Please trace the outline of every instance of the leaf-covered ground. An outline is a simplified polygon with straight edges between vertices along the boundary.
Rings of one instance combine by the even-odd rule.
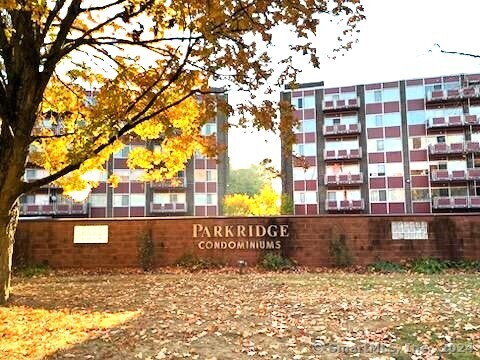
[[[0,309],[0,359],[219,359],[335,359],[339,358],[402,359],[480,359],[480,276],[476,274],[448,274],[431,276],[406,274],[302,273],[279,274],[251,273],[242,275],[232,272],[152,274],[72,274],[60,273],[34,278],[15,278],[12,299],[8,306]]]

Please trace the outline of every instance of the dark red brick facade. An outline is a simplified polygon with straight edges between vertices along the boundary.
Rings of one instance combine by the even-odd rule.
[[[330,241],[344,236],[354,264],[364,265],[379,260],[399,261],[424,256],[430,256],[446,259],[480,259],[480,216],[473,214],[449,215],[439,214],[419,216],[388,216],[342,215],[259,218],[175,218],[123,219],[94,219],[22,220],[19,224],[16,237],[14,260],[30,263],[46,263],[56,268],[82,267],[86,268],[107,267],[138,267],[137,248],[139,235],[145,232],[151,233],[155,249],[155,266],[173,265],[178,258],[187,253],[194,253],[201,257],[213,259],[233,266],[240,260],[246,260],[250,264],[256,263],[265,250],[212,250],[202,250],[197,246],[201,240],[223,241],[230,242],[251,240],[246,238],[238,239],[230,234],[230,238],[193,238],[193,224],[209,226],[212,231],[214,225],[229,226],[243,225],[241,229],[247,229],[249,225],[263,225],[263,226],[288,224],[288,236],[269,239],[283,242],[280,252],[302,265],[315,267],[334,265],[334,260],[329,253]],[[424,221],[428,223],[428,240],[392,240],[391,221]],[[109,225],[109,239],[107,244],[73,244],[73,230],[75,225]]]

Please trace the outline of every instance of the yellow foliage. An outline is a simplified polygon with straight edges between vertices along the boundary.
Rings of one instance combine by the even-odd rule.
[[[226,215],[241,216],[271,216],[280,214],[279,199],[279,195],[272,187],[267,185],[262,188],[259,194],[253,196],[249,196],[244,194],[237,194],[227,195],[224,200],[224,212]]]

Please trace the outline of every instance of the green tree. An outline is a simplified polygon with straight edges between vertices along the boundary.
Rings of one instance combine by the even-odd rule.
[[[227,191],[228,194],[244,194],[249,196],[253,196],[261,192],[262,187],[270,183],[272,177],[260,166],[256,165],[252,165],[248,168],[244,169],[240,169],[230,170]]]
[[[282,129],[284,133],[294,125],[293,115],[277,120],[278,106],[288,112],[291,104],[253,101],[253,92],[263,88],[271,92],[271,86],[294,81],[299,68],[293,65],[293,53],[298,52],[308,56],[315,67],[319,65],[316,54],[316,42],[308,38],[316,35],[319,15],[342,17],[345,25],[338,49],[348,49],[352,43],[345,34],[354,34],[358,23],[363,17],[363,9],[358,0],[213,0],[207,1],[109,0],[100,2],[76,0],[0,0],[0,303],[5,303],[9,295],[13,242],[18,216],[18,200],[21,195],[52,182],[75,189],[96,186],[82,179],[82,173],[99,168],[110,154],[122,146],[122,140],[134,135],[146,139],[161,138],[161,152],[137,151],[129,164],[147,168],[150,176],[158,178],[172,176],[196,149],[212,154],[211,144],[200,136],[200,127],[215,111],[209,81],[215,79],[252,94],[252,101],[240,105],[237,110],[243,120],[251,113],[254,126],[271,130]],[[274,28],[279,24],[285,24],[297,37],[283,61],[272,64],[268,51]],[[47,170],[50,175],[31,182],[23,181],[26,163],[32,163]],[[228,114],[233,109],[221,103],[222,111]],[[47,122],[56,130],[44,128]],[[86,91],[93,90],[93,97]]]

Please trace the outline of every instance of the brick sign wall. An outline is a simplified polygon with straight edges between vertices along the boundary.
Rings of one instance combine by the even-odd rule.
[[[156,266],[172,265],[183,255],[190,253],[220,262],[235,265],[239,259],[254,265],[266,251],[276,251],[306,266],[328,266],[336,264],[329,251],[332,241],[344,241],[354,264],[364,265],[379,260],[399,261],[422,256],[432,256],[444,259],[480,259],[480,215],[463,214],[458,215],[398,216],[339,216],[231,218],[171,218],[127,219],[49,219],[21,220],[17,229],[14,258],[17,263],[47,263],[53,267],[135,267],[139,264],[137,255],[138,239],[144,234],[149,234],[153,240]]]

